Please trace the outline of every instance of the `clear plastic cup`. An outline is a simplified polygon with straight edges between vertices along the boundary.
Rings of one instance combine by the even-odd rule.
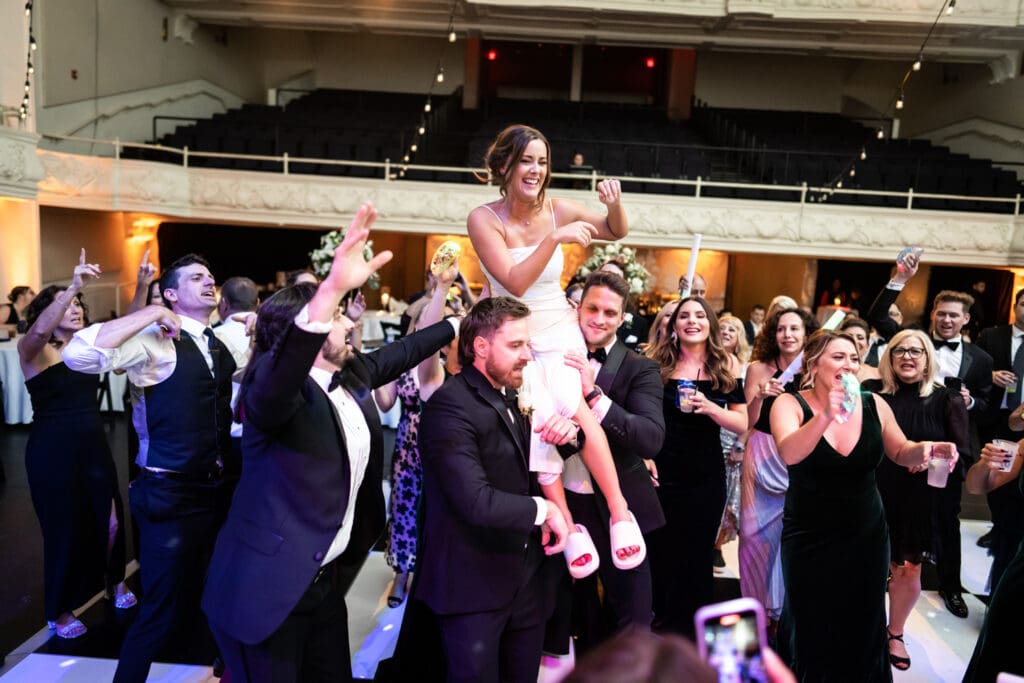
[[[936,488],[946,488],[949,472],[949,460],[938,457],[933,457],[929,462],[927,473],[927,482],[929,486]]]
[[[1008,456],[1001,466],[999,471],[1006,472],[1011,471],[1015,459],[1018,453],[1019,446],[1017,442],[995,438],[992,442],[993,445],[1008,454]]]
[[[685,379],[681,379],[677,381],[677,406],[681,412],[688,413],[694,412],[691,400],[696,392],[696,384],[692,381]]]

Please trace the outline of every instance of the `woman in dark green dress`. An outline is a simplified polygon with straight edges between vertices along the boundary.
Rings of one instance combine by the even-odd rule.
[[[1024,677],[1024,658],[1020,653],[1021,615],[1024,611],[1024,545],[1022,545],[1003,573],[994,589],[984,624],[965,676],[964,683],[992,683],[1001,671]],[[1022,442],[1018,443],[1018,455],[1007,473],[1000,469],[1008,455],[990,443],[982,449],[979,460],[968,472],[965,484],[968,492],[975,494],[987,493],[1001,486],[1019,486],[1024,493],[1024,480],[1022,476]],[[1010,429],[1024,430],[1023,405],[1010,415]]]
[[[886,636],[885,590],[889,564],[889,546],[884,512],[875,479],[875,470],[884,455],[905,468],[927,464],[934,448],[955,459],[955,448],[950,444],[907,441],[887,404],[869,393],[859,393],[851,411],[844,411],[843,374],[857,375],[860,354],[851,335],[822,329],[812,336],[805,347],[805,388],[798,393],[779,396],[771,412],[771,427],[790,478],[783,519],[782,562],[786,593],[778,643],[799,681],[888,681],[892,679]],[[832,596],[840,595],[849,608],[837,610]]]

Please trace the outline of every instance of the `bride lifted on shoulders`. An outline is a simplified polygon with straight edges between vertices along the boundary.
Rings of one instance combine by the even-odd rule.
[[[468,218],[468,232],[494,296],[510,296],[530,306],[529,329],[534,362],[527,367],[527,384],[533,403],[533,424],[543,424],[546,417],[556,412],[577,422],[585,436],[581,454],[587,470],[609,505],[613,561],[619,569],[632,569],[642,562],[646,554],[643,538],[622,494],[605,434],[588,405],[599,397],[583,397],[579,371],[565,364],[565,352],[586,350],[576,313],[566,300],[560,282],[564,263],[561,245],[573,243],[586,247],[594,240],[619,240],[628,234],[628,222],[621,200],[621,186],[618,180],[605,180],[598,184],[598,199],[607,208],[604,216],[572,200],[545,197],[550,181],[550,145],[540,131],[524,125],[513,125],[500,132],[486,153],[485,164],[492,178],[499,184],[501,198],[473,209]],[[573,529],[560,477],[564,461],[555,449],[533,434],[529,467],[537,473],[545,496],[558,505]],[[576,526],[565,551],[570,571],[577,579],[597,569],[597,555],[584,528]]]

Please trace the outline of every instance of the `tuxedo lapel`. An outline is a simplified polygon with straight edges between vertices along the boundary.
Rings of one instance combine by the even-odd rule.
[[[513,409],[510,418],[509,409],[503,397],[480,372],[472,367],[463,369],[462,373],[466,375],[467,383],[474,388],[484,402],[497,412],[501,423],[512,438],[524,464],[527,462],[529,432],[526,419],[517,409]]]
[[[311,394],[317,397],[315,400],[324,401],[331,416],[336,435],[340,444],[340,449],[343,455],[340,464],[344,481],[346,486],[350,486],[351,478],[350,463],[347,454],[347,444],[341,418],[334,403],[326,392],[311,378],[306,378],[307,390],[315,393]]]
[[[621,342],[617,341],[608,353],[605,361],[602,365],[595,382],[603,391],[606,395],[610,392],[616,375],[626,356],[626,346]]]
[[[966,379],[970,370],[970,368],[974,361],[974,355],[971,351],[970,347],[966,344],[962,344],[962,359],[958,374],[958,377],[962,380]]]

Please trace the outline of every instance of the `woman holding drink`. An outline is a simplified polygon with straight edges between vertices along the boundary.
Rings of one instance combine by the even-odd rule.
[[[726,473],[721,446],[721,430],[745,433],[747,422],[741,375],[742,365],[736,356],[722,349],[718,320],[704,298],[692,296],[682,300],[668,320],[667,331],[648,354],[658,362],[664,387],[663,405],[666,427],[664,446],[656,458],[659,477],[658,495],[667,524],[651,534],[655,627],[693,637],[693,617],[696,609],[713,601],[713,551],[726,499]]]
[[[884,458],[875,472],[889,530],[890,562],[888,639],[891,665],[900,670],[907,670],[911,664],[903,638],[905,624],[921,592],[921,562],[932,553],[932,493],[935,488],[944,488],[950,464],[935,458],[928,467],[902,467]],[[950,441],[966,453],[969,447],[967,409],[960,394],[937,383],[933,344],[921,330],[903,330],[890,340],[881,358],[878,369],[881,379],[866,382],[863,388],[876,392],[891,407],[897,423],[908,438],[916,440]]]
[[[983,627],[964,678],[964,683],[991,683],[1001,671],[1024,677],[1024,659],[1020,655],[1020,616],[1024,610],[1024,545],[1022,545],[995,586]],[[965,482],[967,490],[974,494],[988,493],[1002,486],[1024,486],[1019,442],[996,440],[982,448],[979,461],[969,469]],[[1021,418],[1022,405],[1010,415],[1010,428],[1016,431],[1024,430],[1024,423]]]
[[[779,629],[779,645],[799,680],[829,680],[888,681],[892,679],[886,633],[885,595],[889,564],[889,547],[883,505],[876,485],[875,470],[884,456],[904,467],[926,467],[932,457],[948,458],[954,464],[957,456],[954,444],[945,442],[915,442],[907,439],[886,402],[858,389],[855,378],[861,358],[854,339],[844,332],[820,330],[809,339],[804,352],[805,375],[801,392],[779,396],[771,412],[771,428],[789,473],[782,532],[782,565],[787,595]],[[846,602],[854,607],[837,616],[834,606],[821,598],[841,586]]]

